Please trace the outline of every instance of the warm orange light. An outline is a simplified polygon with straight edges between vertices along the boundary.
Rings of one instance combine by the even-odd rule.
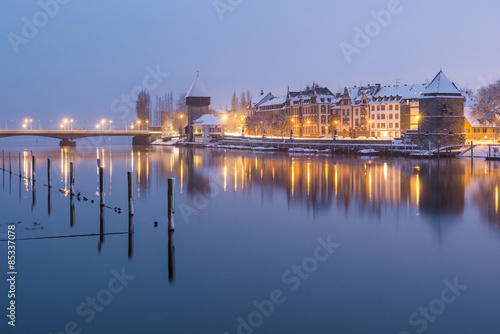
[[[98,123],[96,126],[97,130],[99,127]]]
[[[307,124],[310,124],[310,122],[311,121],[307,120]]]
[[[69,122],[67,121],[69,120],[65,119],[63,121],[65,124]]]
[[[227,120],[227,115],[223,115],[223,120]]]
[[[419,121],[420,116],[416,116],[416,120]]]
[[[337,124],[338,124],[338,121],[336,119],[334,123]]]
[[[291,118],[291,119],[292,124],[295,120],[294,118]]]
[[[23,128],[26,128],[27,126],[27,124],[23,124]]]
[[[149,120],[146,120],[146,124],[150,123],[149,122]],[[110,122],[111,122],[111,121],[110,120]]]
[[[65,126],[62,124],[60,124],[60,128],[63,128]]]
[[[137,123],[140,124],[141,124],[141,120],[138,120]]]
[[[24,122],[27,123],[28,121],[28,119],[25,119]]]
[[[181,120],[184,116],[182,113],[180,116]]]
[[[105,124],[105,120],[103,118],[101,121],[101,124]]]

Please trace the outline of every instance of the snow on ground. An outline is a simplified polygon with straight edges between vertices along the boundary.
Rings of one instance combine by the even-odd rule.
[[[474,157],[482,157],[484,158],[488,156],[489,149],[489,145],[485,144],[480,144],[482,145],[475,145],[473,152]],[[459,154],[459,157],[469,157],[471,156],[471,152],[470,147],[469,147]],[[495,155],[495,148],[499,150],[497,151],[500,152],[500,144],[491,144],[491,155]]]

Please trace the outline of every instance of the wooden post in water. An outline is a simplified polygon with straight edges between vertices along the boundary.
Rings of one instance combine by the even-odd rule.
[[[488,144],[488,157],[492,156],[491,155],[491,144]]]
[[[19,177],[22,178],[22,174],[21,161],[21,154],[19,151],[19,160],[18,158],[19,162]]]
[[[74,162],[70,162],[70,194],[71,196],[74,195],[74,181],[75,183],[74,176]]]
[[[11,152],[9,152],[9,173],[11,174],[12,173],[11,162]]]
[[[51,174],[51,158],[48,158],[47,163],[47,169],[48,187],[50,188],[52,187]]]
[[[97,162],[97,167],[100,168],[101,166],[101,161],[98,157]]]
[[[175,204],[174,187],[175,189],[175,178],[168,178],[168,230],[172,232],[175,228],[174,220]]]
[[[5,171],[5,157],[4,150],[2,150],[2,170]]]
[[[471,159],[473,159],[473,152],[474,148],[473,145],[473,141],[471,141]]]
[[[104,196],[104,169],[103,167],[99,167],[99,185],[100,201],[100,205],[103,206],[105,205]]]
[[[129,212],[129,216],[133,216],[134,214],[134,202],[132,188],[132,171],[128,171],[127,173],[128,177],[128,198]]]
[[[35,182],[36,180],[36,156],[33,155],[32,158],[32,181]]]

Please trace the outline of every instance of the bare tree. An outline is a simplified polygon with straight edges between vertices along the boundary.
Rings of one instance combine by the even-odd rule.
[[[500,124],[500,79],[494,83],[484,87],[480,88],[476,96],[476,104],[473,109],[472,116],[476,118],[479,122],[483,124],[499,126]]]
[[[246,110],[248,106],[247,103],[245,92],[243,92],[241,93],[240,102],[240,109],[245,110]]]
[[[231,102],[231,110],[233,110],[233,111],[238,109],[239,105],[238,98],[236,94],[236,90],[233,94],[233,96]]]
[[[184,93],[180,94],[176,102],[176,108],[181,111],[183,112],[187,112],[188,111],[188,107],[186,104],[186,97],[187,93]]]
[[[284,137],[286,131],[290,123],[289,118],[284,112],[276,112],[271,115],[270,120],[271,126],[273,130],[283,137]]]
[[[149,93],[145,90],[141,90],[139,94],[136,103],[136,111],[138,120],[140,120],[144,122],[149,121],[150,121],[151,111],[151,101]]]
[[[251,93],[248,89],[246,95],[246,97],[247,105],[248,103],[249,107],[251,107],[252,97]]]

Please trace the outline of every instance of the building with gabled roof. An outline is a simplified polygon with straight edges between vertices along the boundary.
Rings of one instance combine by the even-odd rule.
[[[188,92],[185,97],[186,99],[186,104],[188,107],[188,123],[187,127],[188,141],[192,142],[194,141],[194,137],[193,120],[200,118],[204,114],[209,114],[209,106],[211,102],[211,98],[209,93],[204,84],[200,78],[198,73]]]
[[[203,114],[201,117],[193,121],[194,135],[194,142],[208,142],[213,139],[217,139],[224,136],[225,128],[226,124],[216,116],[212,114]]]

